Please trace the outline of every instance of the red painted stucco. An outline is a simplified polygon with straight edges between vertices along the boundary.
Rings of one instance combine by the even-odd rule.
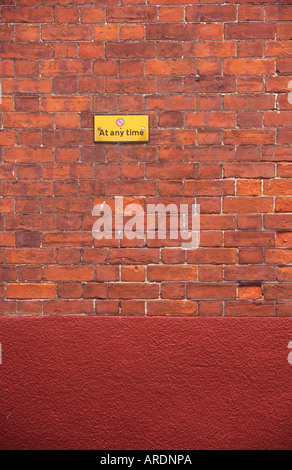
[[[55,317],[13,317],[0,319],[0,340],[2,347],[2,363],[0,367],[0,449],[121,449],[125,450],[202,449],[292,449],[292,404],[291,400],[292,378],[292,366],[288,361],[288,344],[292,337],[292,320],[287,318],[155,318]]]

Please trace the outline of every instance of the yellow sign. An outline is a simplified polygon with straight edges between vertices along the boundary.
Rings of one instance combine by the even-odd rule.
[[[144,142],[149,140],[149,119],[148,115],[115,115],[94,115],[94,142]]]

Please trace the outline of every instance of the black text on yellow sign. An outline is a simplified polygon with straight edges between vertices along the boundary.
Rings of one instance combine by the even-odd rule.
[[[94,115],[94,142],[147,142],[149,139],[149,115]]]

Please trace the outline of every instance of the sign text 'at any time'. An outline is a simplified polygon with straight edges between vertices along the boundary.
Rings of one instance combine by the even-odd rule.
[[[94,115],[94,142],[147,142],[149,139],[149,119],[148,115]]]

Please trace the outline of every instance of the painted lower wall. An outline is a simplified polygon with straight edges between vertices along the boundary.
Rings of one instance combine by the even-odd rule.
[[[287,318],[165,318],[55,317],[1,317],[0,322],[0,337],[2,352],[0,396],[1,404],[0,449],[94,449],[145,450],[248,449],[291,449],[292,439],[292,366],[289,362],[288,344],[292,337],[292,320]]]

